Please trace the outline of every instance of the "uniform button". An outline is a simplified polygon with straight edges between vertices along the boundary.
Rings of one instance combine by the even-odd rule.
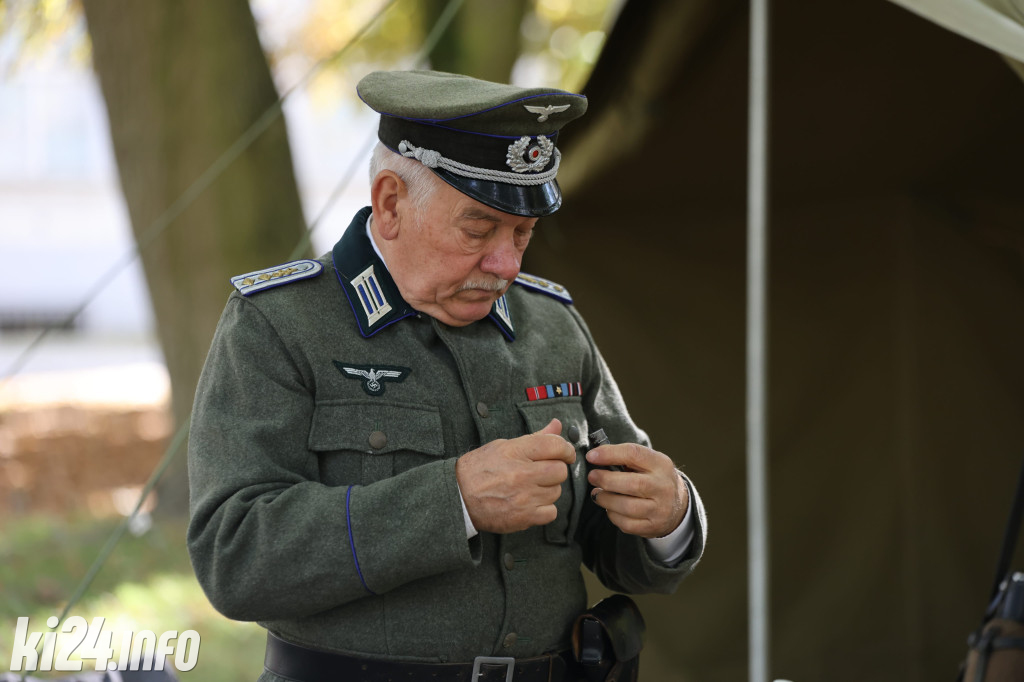
[[[372,432],[369,436],[369,443],[371,447],[378,450],[384,448],[387,443],[387,435],[383,432],[378,430]]]
[[[517,640],[517,635],[514,633],[510,633],[506,635],[503,641],[503,647],[508,648],[514,646]]]
[[[489,417],[489,410],[487,406],[484,402],[481,401],[476,404],[476,410],[480,417],[485,418]]]
[[[503,562],[506,569],[511,571],[514,567],[515,563],[513,555],[509,553],[505,553],[503,558]]]
[[[567,437],[570,443],[575,444],[579,442],[580,434],[579,428],[575,425],[569,425],[567,432]]]

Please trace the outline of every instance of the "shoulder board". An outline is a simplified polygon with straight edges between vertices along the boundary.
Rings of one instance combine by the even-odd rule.
[[[320,274],[324,266],[318,261],[306,259],[294,261],[269,268],[240,275],[231,278],[232,285],[243,295],[248,296],[254,293],[300,280],[314,277]]]
[[[540,292],[557,299],[565,303],[572,303],[573,299],[565,287],[552,281],[532,275],[524,273],[520,273],[514,282],[526,288]]]

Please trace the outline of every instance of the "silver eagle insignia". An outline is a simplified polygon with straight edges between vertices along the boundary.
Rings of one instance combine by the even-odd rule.
[[[335,365],[343,375],[347,375],[350,378],[363,379],[362,387],[367,394],[375,396],[383,394],[385,388],[382,381],[402,382],[411,371],[410,368],[394,366],[375,366],[359,365],[349,366],[337,361],[333,361]]]
[[[569,109],[570,105],[549,105],[543,107],[539,106],[523,105],[528,112],[539,115],[537,121],[542,122],[547,121],[550,115],[563,112]]]

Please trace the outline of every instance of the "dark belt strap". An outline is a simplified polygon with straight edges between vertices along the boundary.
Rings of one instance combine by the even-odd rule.
[[[574,673],[576,664],[570,651],[527,659],[517,659],[497,657],[478,657],[471,663],[426,663],[404,662],[352,657],[340,654],[311,649],[288,642],[269,632],[264,665],[266,670],[294,682],[417,682],[421,680],[432,682],[566,682],[579,678]]]

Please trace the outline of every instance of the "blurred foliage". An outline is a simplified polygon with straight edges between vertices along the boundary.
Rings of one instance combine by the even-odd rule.
[[[119,519],[97,520],[87,515],[66,519],[40,515],[9,518],[0,525],[0,604],[0,623],[42,607],[59,608],[66,602],[96,557],[100,548],[119,523]],[[143,580],[155,572],[176,571],[191,573],[191,567],[184,550],[184,522],[154,526],[154,530],[139,537],[126,534],[94,582],[90,594],[111,589],[120,582]]]
[[[522,48],[519,73],[532,82],[578,90],[584,84],[624,0],[533,0],[520,26],[507,28],[518,31]],[[282,91],[296,83],[316,62],[329,58],[343,46],[385,5],[387,1],[347,0],[250,0],[259,27],[261,39]],[[52,59],[75,65],[88,65],[90,58],[90,44],[79,0],[0,0],[0,77],[9,77],[29,62]],[[424,0],[399,0],[383,16],[377,26],[349,51],[343,63],[333,64],[309,85],[314,99],[335,101],[340,97],[352,97],[355,81],[371,68],[410,68],[410,61],[429,32],[432,13]],[[488,2],[492,0],[464,0],[468,3]]]
[[[520,26],[507,28],[518,31],[521,43],[520,65],[531,82],[577,90],[583,86],[603,46],[606,35],[624,0],[533,0]],[[354,83],[370,68],[410,68],[409,60],[430,30],[428,20],[432,15],[423,1],[401,0],[384,15],[379,25],[348,53],[345,63],[334,65],[311,85],[315,96],[346,97],[354,91]],[[368,3],[364,0],[308,0],[305,20],[296,22],[286,35],[270,39],[274,27],[260,21],[261,34],[276,66],[288,64],[302,72],[317,61],[327,58],[353,35],[384,2]],[[258,18],[274,12],[279,0],[252,0]],[[468,4],[492,0],[466,0]],[[513,78],[522,71],[518,68],[513,73]]]
[[[89,42],[79,0],[0,0],[0,78],[10,78],[29,62],[44,62],[53,59],[67,65],[88,66],[90,55]]]
[[[81,616],[89,621],[98,616],[105,617],[104,632],[111,632],[116,659],[123,632],[149,630],[154,632],[196,630],[202,639],[197,667],[188,673],[178,673],[181,680],[253,681],[260,673],[266,633],[256,624],[231,621],[218,614],[207,601],[193,574],[185,549],[185,523],[159,521],[144,536],[125,536],[81,602],[74,606],[70,614]],[[44,631],[47,617],[59,615],[102,544],[119,521],[82,517],[61,521],[49,516],[29,516],[5,521],[0,529],[0,671],[8,671],[17,617],[30,616],[30,630]],[[55,678],[67,674],[51,673]],[[83,668],[92,669],[87,661]]]
[[[624,0],[536,0],[534,10],[527,14],[520,29],[523,43],[523,59],[536,60],[549,75],[545,82],[572,91],[579,91],[587,80]]]

